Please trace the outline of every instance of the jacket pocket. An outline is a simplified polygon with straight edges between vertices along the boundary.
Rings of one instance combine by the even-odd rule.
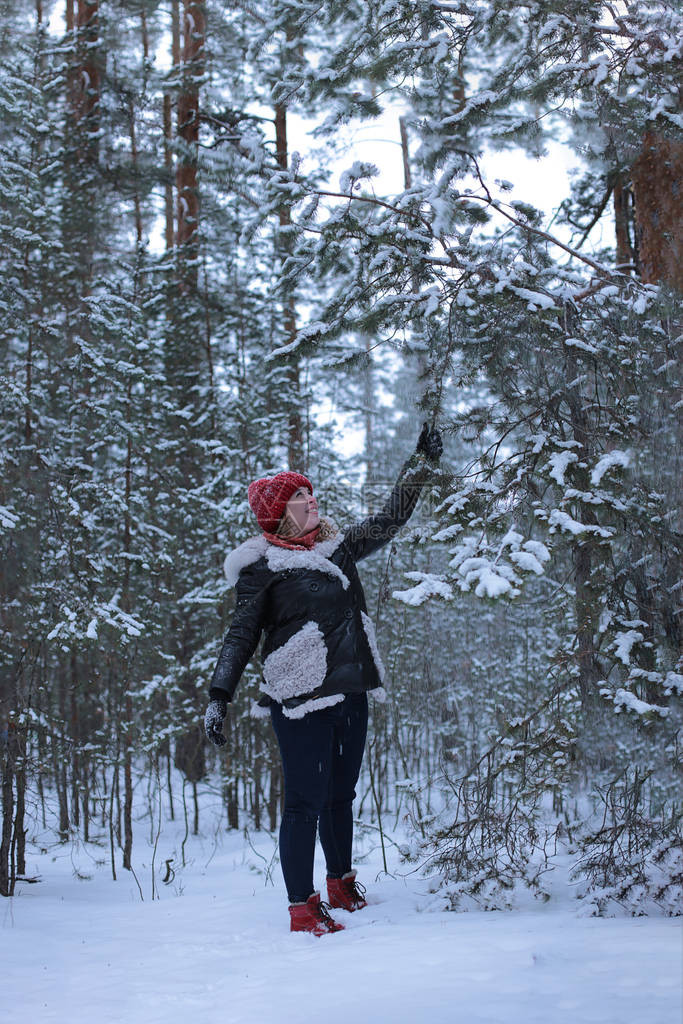
[[[316,622],[310,620],[284,644],[269,654],[264,661],[262,690],[277,701],[313,692],[321,686],[327,674],[327,650],[324,637]]]

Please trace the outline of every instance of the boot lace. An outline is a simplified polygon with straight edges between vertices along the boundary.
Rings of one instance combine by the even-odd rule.
[[[351,897],[361,902],[365,901],[366,889],[363,885],[354,879],[348,886],[348,892]]]
[[[321,900],[317,905],[319,919],[327,925],[334,924],[334,920],[330,913],[331,908],[329,904]]]

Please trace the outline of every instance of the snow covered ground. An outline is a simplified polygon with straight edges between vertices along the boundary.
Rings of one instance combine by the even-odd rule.
[[[380,850],[366,838],[358,843],[359,878],[367,884],[370,906],[356,914],[334,911],[347,930],[321,938],[289,933],[286,901],[272,836],[221,832],[189,839],[186,845],[187,866],[166,886],[157,871],[158,899],[151,900],[151,847],[146,836],[137,834],[133,860],[144,901],[131,874],[120,869],[117,883],[111,879],[107,845],[54,846],[42,855],[34,846],[28,859],[27,875],[40,875],[40,884],[19,883],[14,899],[0,901],[0,962],[3,968],[0,1019],[5,1024],[155,1024],[350,1023],[360,1014],[373,1024],[412,1022],[480,1024],[594,1024],[677,1024],[682,1018],[682,919],[644,918],[598,919],[579,916],[578,906],[567,897],[514,912],[447,913],[419,875],[407,873],[390,846],[390,877],[383,873]],[[160,841],[156,867],[171,855],[178,865],[180,832],[166,824]],[[317,883],[323,884],[323,863],[319,853]]]

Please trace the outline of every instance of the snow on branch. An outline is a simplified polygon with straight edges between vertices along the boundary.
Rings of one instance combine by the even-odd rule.
[[[650,704],[638,698],[630,691],[622,688],[618,688],[615,693],[613,699],[616,711],[619,712],[623,709],[627,709],[633,711],[639,715],[653,714],[654,713],[666,718],[669,713],[668,709],[657,705]]]
[[[417,586],[404,591],[396,590],[392,592],[392,597],[407,605],[416,606],[423,604],[426,599],[433,596],[437,596],[450,601],[453,596],[452,588],[441,576],[417,571],[408,571],[403,574],[409,579],[417,581]]]
[[[19,522],[19,516],[9,508],[0,505],[0,528],[7,530],[14,528]]]
[[[628,467],[631,461],[629,453],[621,450],[614,450],[601,457],[596,465],[591,472],[591,483],[596,486],[599,485],[605,473],[615,466]]]

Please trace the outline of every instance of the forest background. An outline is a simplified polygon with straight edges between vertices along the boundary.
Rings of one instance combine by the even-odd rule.
[[[245,495],[249,480],[288,467],[311,473],[324,510],[344,526],[382,501],[425,419],[441,426],[446,449],[440,474],[398,539],[364,566],[363,578],[384,656],[390,701],[374,709],[357,814],[373,829],[402,819],[409,832],[402,855],[425,868],[450,907],[510,907],[520,886],[545,899],[557,849],[571,854],[575,893],[594,914],[680,912],[683,889],[683,809],[681,801],[681,292],[683,288],[683,26],[679,4],[535,0],[513,5],[487,0],[314,0],[220,3],[215,0],[3,0],[0,30],[1,336],[0,621],[1,894],[9,897],[26,871],[26,845],[40,828],[58,843],[95,839],[106,848],[113,876],[133,868],[133,813],[185,815],[188,830],[201,830],[198,785],[215,786],[224,828],[276,829],[282,792],[278,753],[269,726],[249,714],[260,676],[254,660],[228,717],[228,746],[208,750],[200,726],[209,680],[234,601],[221,574],[225,552],[256,531]],[[560,145],[579,169],[549,216],[520,181],[486,176],[494,154],[547,162]],[[382,167],[348,156],[355,127],[393,124],[400,188],[382,190]],[[292,151],[291,131],[306,122],[305,151]],[[349,433],[361,440],[359,454],[349,454]]]

